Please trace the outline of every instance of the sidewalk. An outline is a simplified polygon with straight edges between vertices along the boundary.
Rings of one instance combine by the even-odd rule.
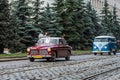
[[[27,57],[18,57],[14,58],[1,58],[0,61],[1,62],[14,61],[23,60],[27,60]]]

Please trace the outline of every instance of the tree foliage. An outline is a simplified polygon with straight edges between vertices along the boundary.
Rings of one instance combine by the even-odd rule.
[[[1,30],[0,35],[0,41],[1,39],[0,46],[0,52],[2,52],[4,47],[5,48],[11,48],[11,50],[15,50],[19,51],[33,45],[38,39],[38,34],[42,32],[47,32],[51,36],[60,36],[64,37],[67,41],[69,45],[70,45],[75,49],[89,49],[91,48],[92,40],[95,36],[112,34],[113,35],[119,39],[120,39],[120,27],[119,20],[117,15],[116,6],[114,6],[113,11],[110,11],[109,6],[107,0],[105,0],[103,9],[101,11],[101,16],[98,16],[94,8],[92,7],[90,2],[89,1],[86,5],[83,0],[55,0],[51,7],[48,3],[47,6],[43,7],[44,4],[42,0],[13,0],[9,6],[8,1],[9,0],[0,0],[0,27],[1,25],[0,30]]]
[[[6,48],[10,48],[8,49],[15,48],[16,44],[17,44],[20,42],[17,40],[18,36],[16,32],[17,32],[17,27],[14,25],[17,24],[13,21],[15,21],[13,17],[10,13],[10,6],[8,2],[8,0],[0,0],[0,53],[3,53],[3,49]]]
[[[26,47],[31,46],[35,44],[36,38],[35,39],[36,35],[37,30],[36,32],[37,29],[34,27],[33,23],[33,20],[31,19],[32,13],[31,15],[32,11],[32,7],[28,5],[30,3],[28,1],[24,0],[18,0],[14,2],[14,7],[15,5],[14,9],[14,13],[18,21],[18,31],[19,29],[18,33],[20,37],[20,41],[23,45],[24,44],[23,48],[28,48]]]
[[[53,37],[57,36],[61,36],[62,30],[62,29],[58,24],[56,21],[57,18],[54,11],[53,11],[49,5],[48,3],[47,6],[45,8],[43,13],[41,17],[41,24],[40,25],[43,32],[45,32],[49,33],[50,36],[55,36]]]
[[[113,33],[111,32],[112,30],[112,14],[109,9],[108,1],[106,0],[105,0],[103,10],[102,8],[101,17],[101,24],[103,27],[102,31],[104,32],[101,32],[105,35]]]
[[[32,0],[32,5],[33,5],[31,10],[32,12],[32,19],[31,17],[33,25],[35,30],[34,29],[35,33],[34,31],[35,35],[38,35],[38,33],[42,32],[41,27],[40,25],[41,21],[40,19],[43,12],[44,8],[42,7],[44,3],[44,1],[40,0],[34,0],[33,2]]]
[[[116,38],[119,39],[120,39],[120,33],[119,35],[120,29],[120,25],[118,20],[119,20],[117,15],[116,6],[114,4],[112,15],[113,15],[112,20],[112,26],[111,31]]]

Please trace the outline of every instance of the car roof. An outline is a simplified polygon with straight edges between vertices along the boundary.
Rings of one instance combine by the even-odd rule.
[[[40,39],[47,39],[45,38],[54,39],[64,39],[60,37],[45,37]]]
[[[94,37],[97,38],[116,38],[113,36],[96,36],[98,37]]]

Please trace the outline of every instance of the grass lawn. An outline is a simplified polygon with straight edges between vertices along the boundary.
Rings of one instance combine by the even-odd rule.
[[[9,54],[0,54],[0,58],[4,58],[13,57],[26,57],[27,54],[25,53],[13,53]],[[72,55],[80,55],[91,54],[92,52],[90,50],[86,51],[77,50],[73,50],[72,53]]]
[[[73,50],[72,53],[74,55],[83,55],[88,54],[92,54],[92,51],[90,50],[83,51],[79,50]]]
[[[0,58],[4,58],[11,57],[25,57],[26,55],[26,53],[13,53],[9,54],[0,54]]]

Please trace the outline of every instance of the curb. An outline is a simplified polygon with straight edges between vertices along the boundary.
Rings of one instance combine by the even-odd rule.
[[[15,57],[17,58],[8,58],[0,59],[0,63],[1,62],[14,61],[23,60],[27,60],[28,58],[27,57],[23,57],[19,58]]]

